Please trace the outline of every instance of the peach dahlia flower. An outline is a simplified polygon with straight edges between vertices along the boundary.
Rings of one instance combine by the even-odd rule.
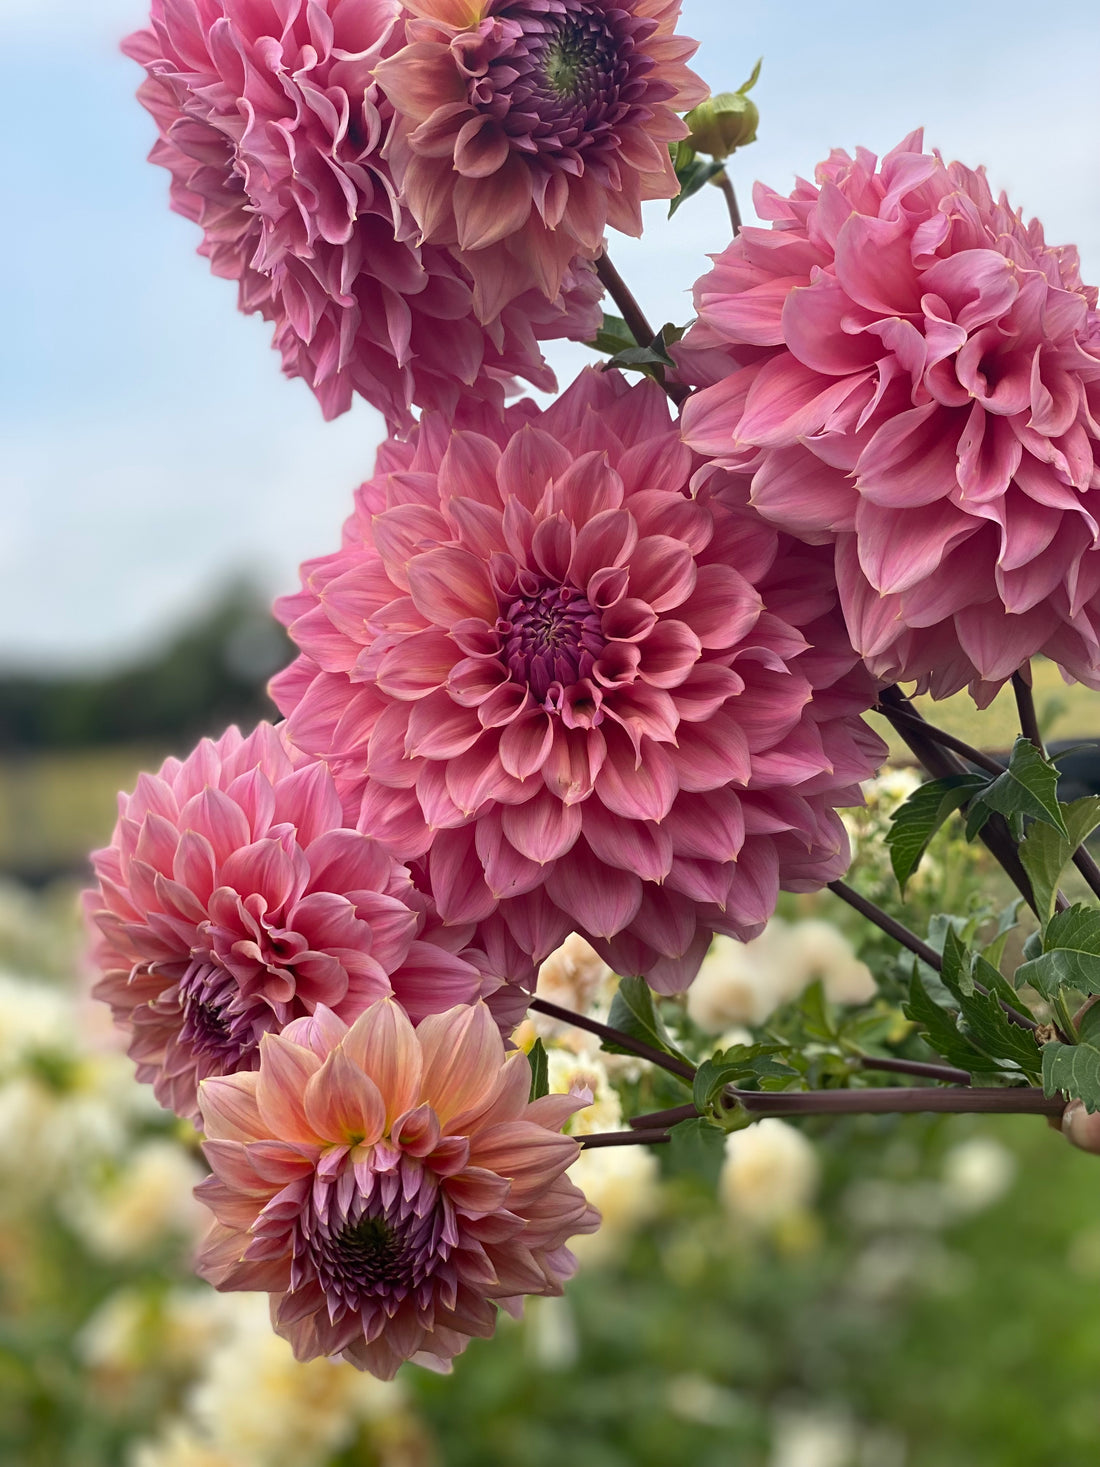
[[[530,1067],[522,1051],[508,1053],[484,1004],[461,1007],[424,1019],[415,1030],[396,1001],[382,999],[348,1026],[325,1008],[262,1040],[260,1070],[203,1082],[200,1097],[211,1175],[195,1191],[217,1218],[197,1260],[198,1273],[221,1290],[264,1290],[271,1295],[273,1324],[302,1361],[334,1353],[386,1380],[408,1359],[442,1370],[474,1338],[493,1334],[498,1306],[518,1314],[523,1294],[557,1295],[576,1266],[565,1240],[596,1229],[599,1216],[564,1174],[581,1149],[559,1130],[587,1097],[550,1095],[529,1103]]]
[[[505,303],[531,286],[556,300],[571,261],[598,255],[607,225],[640,236],[642,200],[673,197],[679,188],[667,145],[688,133],[678,115],[703,99],[708,89],[684,64],[698,44],[675,34],[681,0],[409,0],[406,45],[374,71],[398,116],[385,151],[424,240],[455,248],[475,279],[475,307],[482,320],[495,316]]]
[[[1100,688],[1100,326],[1096,289],[1082,285],[1075,248],[1047,246],[1040,226],[993,197],[983,173],[923,152],[919,131],[884,156],[836,151],[787,197],[758,186],[756,208],[773,228],[745,228],[695,288],[699,322],[684,340],[683,369],[708,386],[684,408],[684,436],[692,447],[752,476],[752,503],[767,519],[807,541],[835,544],[837,582],[852,642],[882,680],[912,680],[944,697],[968,684],[981,705],[1034,653],[1046,654],[1074,678]]]

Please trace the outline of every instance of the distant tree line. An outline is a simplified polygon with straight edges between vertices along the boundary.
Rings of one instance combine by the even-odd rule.
[[[133,742],[168,745],[222,731],[230,722],[248,726],[275,712],[264,690],[268,678],[291,659],[293,650],[283,630],[273,620],[263,597],[254,587],[238,584],[227,589],[202,615],[155,652],[121,668],[88,675],[32,673],[0,670],[0,754],[31,750],[83,748]]]

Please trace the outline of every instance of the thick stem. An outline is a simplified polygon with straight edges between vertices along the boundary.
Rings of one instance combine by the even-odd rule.
[[[888,720],[916,757],[934,778],[966,772],[964,766],[950,750],[941,746],[925,727],[925,721],[896,685],[882,689],[879,699],[879,710]],[[996,858],[1033,911],[1038,912],[1029,877],[1019,859],[1016,844],[1002,816],[994,815],[986,823],[979,834],[982,841]],[[905,718],[895,718],[894,714],[899,711],[905,714]]]
[[[546,1000],[535,997],[530,1002],[530,1008],[547,1016],[591,1033],[625,1050],[649,1061],[691,1085],[695,1075],[695,1067],[621,1031]]]
[[[648,347],[656,334],[636,299],[612,262],[606,251],[602,251],[595,261],[596,274],[620,310],[623,319],[640,347]]]
[[[978,1088],[925,1086],[800,1092],[762,1092],[735,1090],[732,1096],[754,1115],[882,1114],[895,1113],[980,1113],[1061,1115],[1067,1102],[1061,1096],[1047,1097],[1040,1089],[1031,1087],[1001,1088]]]
[[[590,1149],[638,1144],[667,1144],[671,1138],[666,1130],[654,1129],[652,1130],[631,1130],[603,1133],[592,1133],[575,1137],[584,1149]]]
[[[890,1072],[931,1079],[951,1084],[970,1085],[971,1075],[963,1070],[950,1066],[926,1062],[895,1058],[863,1056],[859,1061],[863,1070]]]
[[[828,884],[828,889],[872,922],[936,971],[942,971],[942,956],[902,924],[843,881],[836,880]]]
[[[659,1129],[672,1126],[682,1121],[695,1118],[699,1113],[693,1103],[683,1105],[632,1117],[628,1123],[630,1127],[642,1130]]]
[[[630,289],[604,250],[596,259],[595,266],[597,276],[619,309],[638,346],[647,348],[654,339],[656,334]],[[666,382],[661,371],[658,378],[663,389],[671,401],[678,406],[683,403],[690,394],[690,389],[683,384]]]
[[[1017,707],[1021,731],[1045,757],[1045,751],[1034,702],[1032,687],[1030,662],[1012,675],[1012,685]]]
[[[1074,864],[1094,895],[1100,897],[1100,867],[1088,851],[1083,846],[1078,848],[1073,857]]]
[[[922,733],[944,748],[959,754],[968,762],[994,776],[998,776],[1004,772],[1005,766],[993,757],[975,748],[956,736],[929,723],[918,714],[899,707],[881,707],[879,711],[896,727],[899,720]]]
[[[739,234],[743,223],[733,185],[725,168],[721,172],[715,175],[710,181],[723,192],[726,203],[734,239]]]

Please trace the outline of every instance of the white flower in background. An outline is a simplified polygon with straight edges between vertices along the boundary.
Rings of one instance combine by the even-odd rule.
[[[542,1370],[563,1371],[572,1368],[579,1356],[580,1346],[576,1324],[568,1297],[563,1296],[533,1296],[526,1299],[524,1314],[526,1347],[535,1364]]]
[[[171,1373],[193,1369],[226,1331],[226,1296],[204,1287],[176,1287],[163,1293],[132,1287],[118,1289],[107,1297],[82,1328],[76,1340],[79,1356],[89,1369],[117,1376],[148,1372]]]
[[[645,1147],[631,1145],[585,1149],[567,1174],[602,1215],[601,1226],[596,1233],[572,1238],[569,1246],[584,1266],[612,1261],[633,1232],[656,1214],[660,1200],[658,1163],[654,1154]]]
[[[602,991],[614,978],[612,971],[584,938],[574,933],[569,936],[561,946],[548,956],[539,968],[536,989],[537,996],[579,1013],[587,1014],[600,997]],[[538,1023],[553,1026],[558,1022],[539,1014]]]
[[[796,993],[802,992],[811,983],[820,979],[823,985],[825,996],[830,1002],[842,1005],[856,1005],[869,1001],[877,993],[877,986],[869,968],[858,959],[850,942],[838,928],[823,920],[807,920],[791,924],[784,933],[786,946],[785,957]]]
[[[234,1463],[260,1467],[318,1467],[350,1442],[363,1423],[390,1415],[402,1408],[404,1397],[400,1384],[382,1382],[344,1362],[319,1359],[304,1363],[295,1362],[289,1343],[272,1333],[266,1296],[251,1293],[232,1295],[236,1303],[225,1338],[208,1356],[204,1375],[188,1396],[188,1414],[211,1442]]]
[[[979,1212],[995,1204],[1011,1189],[1017,1173],[1017,1164],[1014,1156],[1007,1148],[992,1138],[977,1136],[952,1146],[944,1155],[942,1169],[942,1185],[948,1202],[957,1213],[967,1215]]]
[[[138,1443],[130,1458],[131,1467],[267,1467],[258,1458],[235,1455],[210,1443],[191,1425],[180,1420],[169,1424],[159,1439]]]
[[[92,1177],[65,1198],[64,1215],[93,1253],[106,1260],[124,1260],[134,1254],[162,1248],[171,1238],[197,1240],[210,1221],[206,1210],[193,1198],[193,1188],[202,1180],[206,1170],[177,1142],[156,1139],[138,1145],[119,1169],[96,1186]]]
[[[0,1077],[39,1055],[72,1054],[78,1045],[71,996],[48,984],[27,979],[0,970]]]
[[[856,1467],[856,1435],[850,1422],[843,1417],[821,1413],[781,1414],[775,1422],[769,1467]]]
[[[571,1117],[565,1128],[568,1134],[578,1135],[622,1129],[622,1110],[619,1095],[612,1086],[602,1057],[589,1050],[576,1051],[552,1047],[547,1050],[549,1090],[556,1094],[575,1093],[586,1088],[592,1093],[592,1103]]]
[[[776,963],[775,923],[759,937],[747,944],[721,934],[715,938],[687,994],[688,1014],[698,1027],[711,1034],[718,1034],[734,1026],[754,1026],[762,1024],[783,999],[784,985],[781,966]]]
[[[755,1228],[766,1229],[806,1210],[813,1202],[820,1181],[820,1162],[812,1145],[797,1128],[777,1118],[765,1118],[742,1130],[729,1134],[725,1144],[725,1157],[719,1177],[719,1196],[731,1216]]]

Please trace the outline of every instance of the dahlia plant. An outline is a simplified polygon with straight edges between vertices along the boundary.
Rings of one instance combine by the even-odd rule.
[[[1032,696],[1031,656],[1100,688],[1100,314],[1071,247],[1054,247],[974,170],[925,150],[918,131],[883,158],[837,151],[788,195],[757,189],[758,225],[743,227],[726,159],[754,139],[759,114],[743,88],[707,101],[671,0],[156,0],[149,27],[129,39],[177,209],[199,223],[213,270],[239,281],[241,307],[272,319],[286,371],[305,377],[330,417],[359,392],[384,412],[389,431],[332,552],[310,561],[275,609],[299,651],[270,687],[284,723],[224,735],[138,781],[86,894],[98,983],[158,1099],[201,1128],[211,1175],[197,1190],[217,1218],[198,1267],[219,1288],[263,1291],[300,1360],[335,1353],[387,1379],[410,1358],[440,1368],[528,1294],[559,1293],[574,1264],[567,1241],[598,1218],[566,1173],[582,1146],[668,1145],[673,1165],[717,1172],[728,1135],[763,1117],[895,1111],[1010,1110],[1062,1117],[1075,1144],[1100,1149],[1100,870],[1083,844],[1100,823],[1100,796],[1061,801]],[[605,229],[639,233],[644,200],[685,201],[709,180],[727,197],[732,233],[695,289],[696,321],[655,331],[609,258]],[[929,891],[957,898],[927,867],[919,905],[902,893],[940,827],[960,816],[1013,896],[1004,910],[928,911]],[[854,870],[843,816],[888,755],[870,712],[931,778],[904,777],[885,844],[899,891],[884,890],[880,851]],[[1021,737],[1000,757],[941,730],[909,698],[968,692],[980,709],[1011,682]],[[546,407],[516,396],[515,376],[551,385],[538,343],[559,335],[608,354]],[[855,946],[821,924],[833,897]],[[760,989],[764,951],[791,971]],[[604,288],[622,316],[596,311]]]

